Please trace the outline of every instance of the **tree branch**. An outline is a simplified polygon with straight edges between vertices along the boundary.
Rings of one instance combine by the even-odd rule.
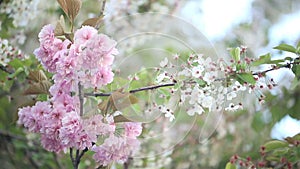
[[[1,64],[0,66],[0,70],[1,70],[9,74],[13,74],[14,72],[9,70],[4,66]]]
[[[88,151],[88,148],[85,148],[80,154],[78,158],[79,158],[79,161],[85,153],[86,152]]]
[[[289,68],[289,69],[294,65],[300,64],[300,61],[293,61],[295,62],[291,62],[283,65],[273,67],[273,68],[265,70],[266,71],[257,72],[251,74],[253,75],[257,75],[264,74],[271,71],[277,70],[283,68]]]
[[[135,89],[129,91],[129,93],[135,93],[148,90],[152,90],[165,87],[171,87],[176,85],[177,83],[176,81],[172,83],[169,83],[163,84],[148,86]],[[282,65],[273,67],[273,68],[258,72],[255,72],[251,74],[254,75],[259,75],[264,74],[271,71],[277,70],[283,68],[291,68],[293,65],[300,64],[300,61],[295,61]],[[89,96],[100,97],[107,97],[111,95],[113,93],[111,92],[109,93],[85,93],[84,95],[85,97]],[[185,83],[193,84],[191,83],[197,83],[194,81],[189,81]],[[216,79],[216,81],[224,80],[227,78],[223,78],[221,79]]]
[[[148,87],[143,87],[136,89],[130,90],[129,93],[135,93],[148,90],[152,90],[164,87],[170,87],[175,86],[176,82],[172,82],[174,83],[169,83],[157,85],[147,86]],[[84,96],[92,96],[97,97],[106,96],[106,97],[111,95],[113,93],[85,93]]]

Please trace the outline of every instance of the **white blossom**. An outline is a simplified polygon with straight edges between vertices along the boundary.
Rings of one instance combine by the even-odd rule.
[[[192,68],[192,76],[196,78],[198,78],[202,76],[202,72],[204,71],[204,67],[202,65],[198,65],[198,66]]]
[[[170,79],[170,77],[166,75],[169,74],[165,71],[163,72],[156,77],[156,83],[160,83],[165,79]]]
[[[165,57],[163,61],[160,62],[160,66],[162,67],[166,67],[168,63],[168,59]]]
[[[193,108],[190,108],[187,112],[188,115],[193,116],[196,114],[202,115],[201,114],[205,111],[204,110],[199,104],[195,104],[191,107]]]
[[[232,99],[237,97],[237,95],[235,91],[232,91],[228,93],[227,96],[227,100],[232,100]]]

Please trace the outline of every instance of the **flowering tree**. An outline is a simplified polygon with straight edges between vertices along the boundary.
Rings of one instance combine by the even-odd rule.
[[[8,92],[13,88],[15,78],[19,83],[28,83],[27,88],[22,93],[26,95],[37,96],[32,104],[21,107],[18,111],[18,124],[24,126],[28,131],[39,135],[41,144],[44,149],[57,154],[61,152],[68,153],[71,160],[73,168],[79,168],[83,158],[92,154],[95,165],[99,168],[110,168],[114,163],[122,164],[124,169],[133,166],[144,167],[151,163],[151,158],[160,154],[164,157],[169,157],[172,153],[176,157],[176,146],[183,144],[186,133],[194,130],[195,119],[198,115],[207,117],[199,136],[193,137],[199,145],[206,144],[214,134],[225,113],[232,113],[239,112],[249,105],[242,100],[240,96],[254,95],[259,104],[275,104],[278,100],[266,91],[276,88],[277,84],[272,78],[268,78],[267,73],[278,69],[289,68],[295,75],[295,91],[298,87],[300,43],[295,47],[285,44],[278,45],[275,49],[292,53],[297,56],[277,60],[271,59],[271,54],[265,54],[256,59],[248,57],[246,46],[229,49],[230,59],[219,58],[198,53],[189,46],[187,50],[171,50],[166,57],[162,57],[156,66],[143,67],[125,78],[118,56],[126,54],[126,50],[122,48],[124,44],[121,38],[117,41],[100,29],[104,27],[112,34],[122,32],[122,28],[116,27],[114,23],[131,24],[141,18],[146,18],[150,15],[131,15],[130,11],[134,9],[142,12],[159,11],[152,2],[134,3],[124,2],[124,6],[114,6],[119,2],[109,1],[110,10],[114,9],[104,18],[106,1],[102,1],[100,15],[86,20],[76,29],[76,19],[82,4],[80,0],[57,0],[68,21],[66,25],[63,15],[57,22],[56,27],[50,24],[44,25],[38,35],[39,41],[39,48],[35,49],[32,56],[23,56],[21,52],[11,46],[7,40],[1,40],[3,52],[1,63],[2,90]],[[256,161],[236,155],[227,160],[226,168],[249,167],[247,168],[280,167],[295,168],[299,167],[299,135],[285,139],[285,141],[273,140],[266,143],[260,149],[261,160]],[[191,124],[174,135],[169,130],[182,121]],[[173,4],[165,4],[161,6],[171,6],[169,13],[174,12],[178,5],[177,1]],[[113,21],[114,17],[128,13],[129,17],[121,20]],[[166,21],[172,23],[168,15],[158,15]],[[127,45],[136,44],[127,35]],[[261,65],[271,65],[269,69],[259,70]],[[138,38],[143,43],[154,37]],[[278,107],[271,110],[274,115],[279,114]],[[152,157],[146,151],[148,147],[153,152]],[[293,104],[292,109],[297,110],[297,104]],[[134,35],[141,35],[133,28]],[[282,113],[278,120],[290,111]],[[296,112],[292,116],[299,119]],[[165,131],[159,135],[157,130]],[[208,121],[215,123],[211,127]],[[13,25],[19,23],[14,19]],[[160,36],[168,37],[166,33]]]

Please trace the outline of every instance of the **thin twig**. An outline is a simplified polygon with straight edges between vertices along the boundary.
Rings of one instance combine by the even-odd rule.
[[[131,90],[130,89],[129,93],[134,93],[147,90],[151,90],[164,87],[171,87],[176,85],[175,81],[174,83],[170,83],[158,85],[156,85],[145,87],[140,88]]]
[[[79,150],[76,150],[76,162],[78,160],[79,156]]]
[[[265,71],[258,72],[251,74],[253,75],[257,75],[264,74],[271,71],[277,70],[283,68],[289,68],[290,69],[293,65],[300,64],[300,62],[298,61],[294,61],[296,62],[292,62],[282,65],[273,67],[273,68],[265,70]]]
[[[73,164],[74,169],[78,169],[80,161],[79,154],[79,150],[76,150],[76,153],[75,158]]]
[[[101,9],[100,10],[99,17],[104,16],[104,13],[106,4],[106,0],[103,0],[102,3]]]
[[[83,95],[82,86],[80,82],[78,84],[79,95],[80,109],[80,116],[83,116],[83,101],[84,97],[83,99],[84,96]]]
[[[130,156],[124,164],[123,163],[123,168],[125,169],[129,169],[129,167],[131,163],[131,161],[134,159],[131,157]]]
[[[80,154],[78,158],[79,158],[79,161],[85,153],[86,152],[88,151],[88,148],[85,148]]]
[[[1,70],[9,74],[13,74],[14,72],[11,71],[6,68],[5,66],[1,65],[0,66],[0,70]]]
[[[73,154],[73,148],[70,148],[70,157],[73,165],[74,167],[74,162],[75,160]]]
[[[143,87],[136,89],[130,90],[129,93],[135,93],[148,90],[153,90],[158,88],[167,87],[171,87],[176,85],[175,81],[174,83],[169,83],[157,85],[147,86],[148,87]],[[112,92],[110,93],[85,93],[84,96],[92,96],[97,97],[106,96],[106,97],[111,95],[112,93]]]

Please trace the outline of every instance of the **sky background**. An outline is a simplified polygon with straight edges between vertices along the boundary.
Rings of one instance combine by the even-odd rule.
[[[251,22],[251,16],[252,2],[255,0],[228,0],[224,1],[220,0],[203,0],[200,4],[198,0],[193,0],[188,2],[181,12],[183,18],[187,20],[197,27],[212,43],[225,37],[228,32],[235,26],[239,25],[240,23]],[[283,42],[290,44],[295,44],[300,36],[300,30],[299,26],[300,20],[300,11],[284,15],[279,18],[278,22],[270,27],[268,36],[270,41],[269,40],[268,46],[257,50],[263,51],[267,51],[277,45]],[[293,136],[298,133],[300,133],[300,122],[294,119],[289,116],[285,116],[282,120],[275,124],[270,134],[272,138],[282,139],[288,136]],[[278,78],[280,73],[276,72],[268,75]],[[237,6],[238,4],[238,8],[231,8]],[[281,72],[280,76],[284,75]]]

